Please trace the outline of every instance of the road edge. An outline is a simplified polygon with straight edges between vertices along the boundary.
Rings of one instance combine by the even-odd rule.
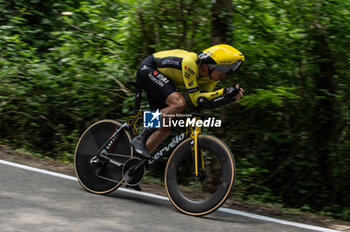
[[[316,231],[325,232],[341,232],[341,231],[310,225],[279,219],[274,218],[246,212],[231,209],[222,207],[217,210],[219,211],[227,213],[256,219],[286,225],[307,229]],[[39,173],[53,176],[74,181],[78,181],[76,177],[73,177],[68,175],[55,172],[29,166],[8,161],[2,160],[0,158],[0,164],[1,164],[27,170]],[[119,188],[118,191],[121,191],[144,196],[161,200],[169,201],[170,200],[166,197],[150,193],[142,192],[137,191],[124,188]]]

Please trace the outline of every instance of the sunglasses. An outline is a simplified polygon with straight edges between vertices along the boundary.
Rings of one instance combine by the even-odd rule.
[[[240,61],[236,61],[235,63],[227,65],[210,64],[209,66],[226,74],[227,75],[233,74],[242,64],[244,62]]]

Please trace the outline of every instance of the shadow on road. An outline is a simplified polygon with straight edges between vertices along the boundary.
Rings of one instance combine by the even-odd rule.
[[[174,208],[169,201],[162,200],[144,196],[125,192],[120,191],[116,190],[115,192],[103,196],[109,197],[121,199],[133,202],[140,204],[156,206],[161,208],[168,209],[174,212],[174,211],[182,215],[186,215],[179,211]],[[200,217],[192,216],[187,215],[189,217],[193,217],[212,221],[230,223],[251,224],[260,225],[266,223],[263,221],[259,221],[257,220],[253,221],[246,217],[241,216],[219,211],[216,211],[208,215]]]

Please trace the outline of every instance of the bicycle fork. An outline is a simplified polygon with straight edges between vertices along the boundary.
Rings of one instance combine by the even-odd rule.
[[[202,179],[201,180],[205,178],[205,171],[204,158],[202,149],[198,149],[198,137],[201,133],[201,127],[198,127],[196,124],[195,129],[191,135],[191,140],[192,138],[191,145],[191,151],[193,159],[193,161],[194,173],[196,177],[200,177]],[[195,117],[197,122],[198,119],[200,119],[199,117]],[[201,171],[200,169],[201,167]]]

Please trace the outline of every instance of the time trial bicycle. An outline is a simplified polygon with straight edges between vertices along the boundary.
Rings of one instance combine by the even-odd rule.
[[[166,194],[176,209],[188,215],[199,216],[208,214],[216,210],[226,201],[235,182],[235,163],[233,155],[227,145],[222,141],[214,136],[202,134],[202,128],[198,126],[189,126],[183,131],[174,137],[166,144],[152,154],[153,158],[148,160],[139,156],[130,144],[132,138],[137,135],[143,120],[143,111],[140,110],[142,90],[135,82],[129,82],[135,89],[134,113],[125,124],[115,120],[101,120],[87,128],[80,138],[76,146],[74,158],[74,163],[76,175],[83,188],[90,192],[97,194],[106,194],[115,190],[124,184],[131,186],[137,186],[143,180],[146,170],[155,164],[160,158],[169,156],[166,166],[164,178]],[[209,116],[197,110],[197,112],[189,114],[196,120],[203,120]]]

